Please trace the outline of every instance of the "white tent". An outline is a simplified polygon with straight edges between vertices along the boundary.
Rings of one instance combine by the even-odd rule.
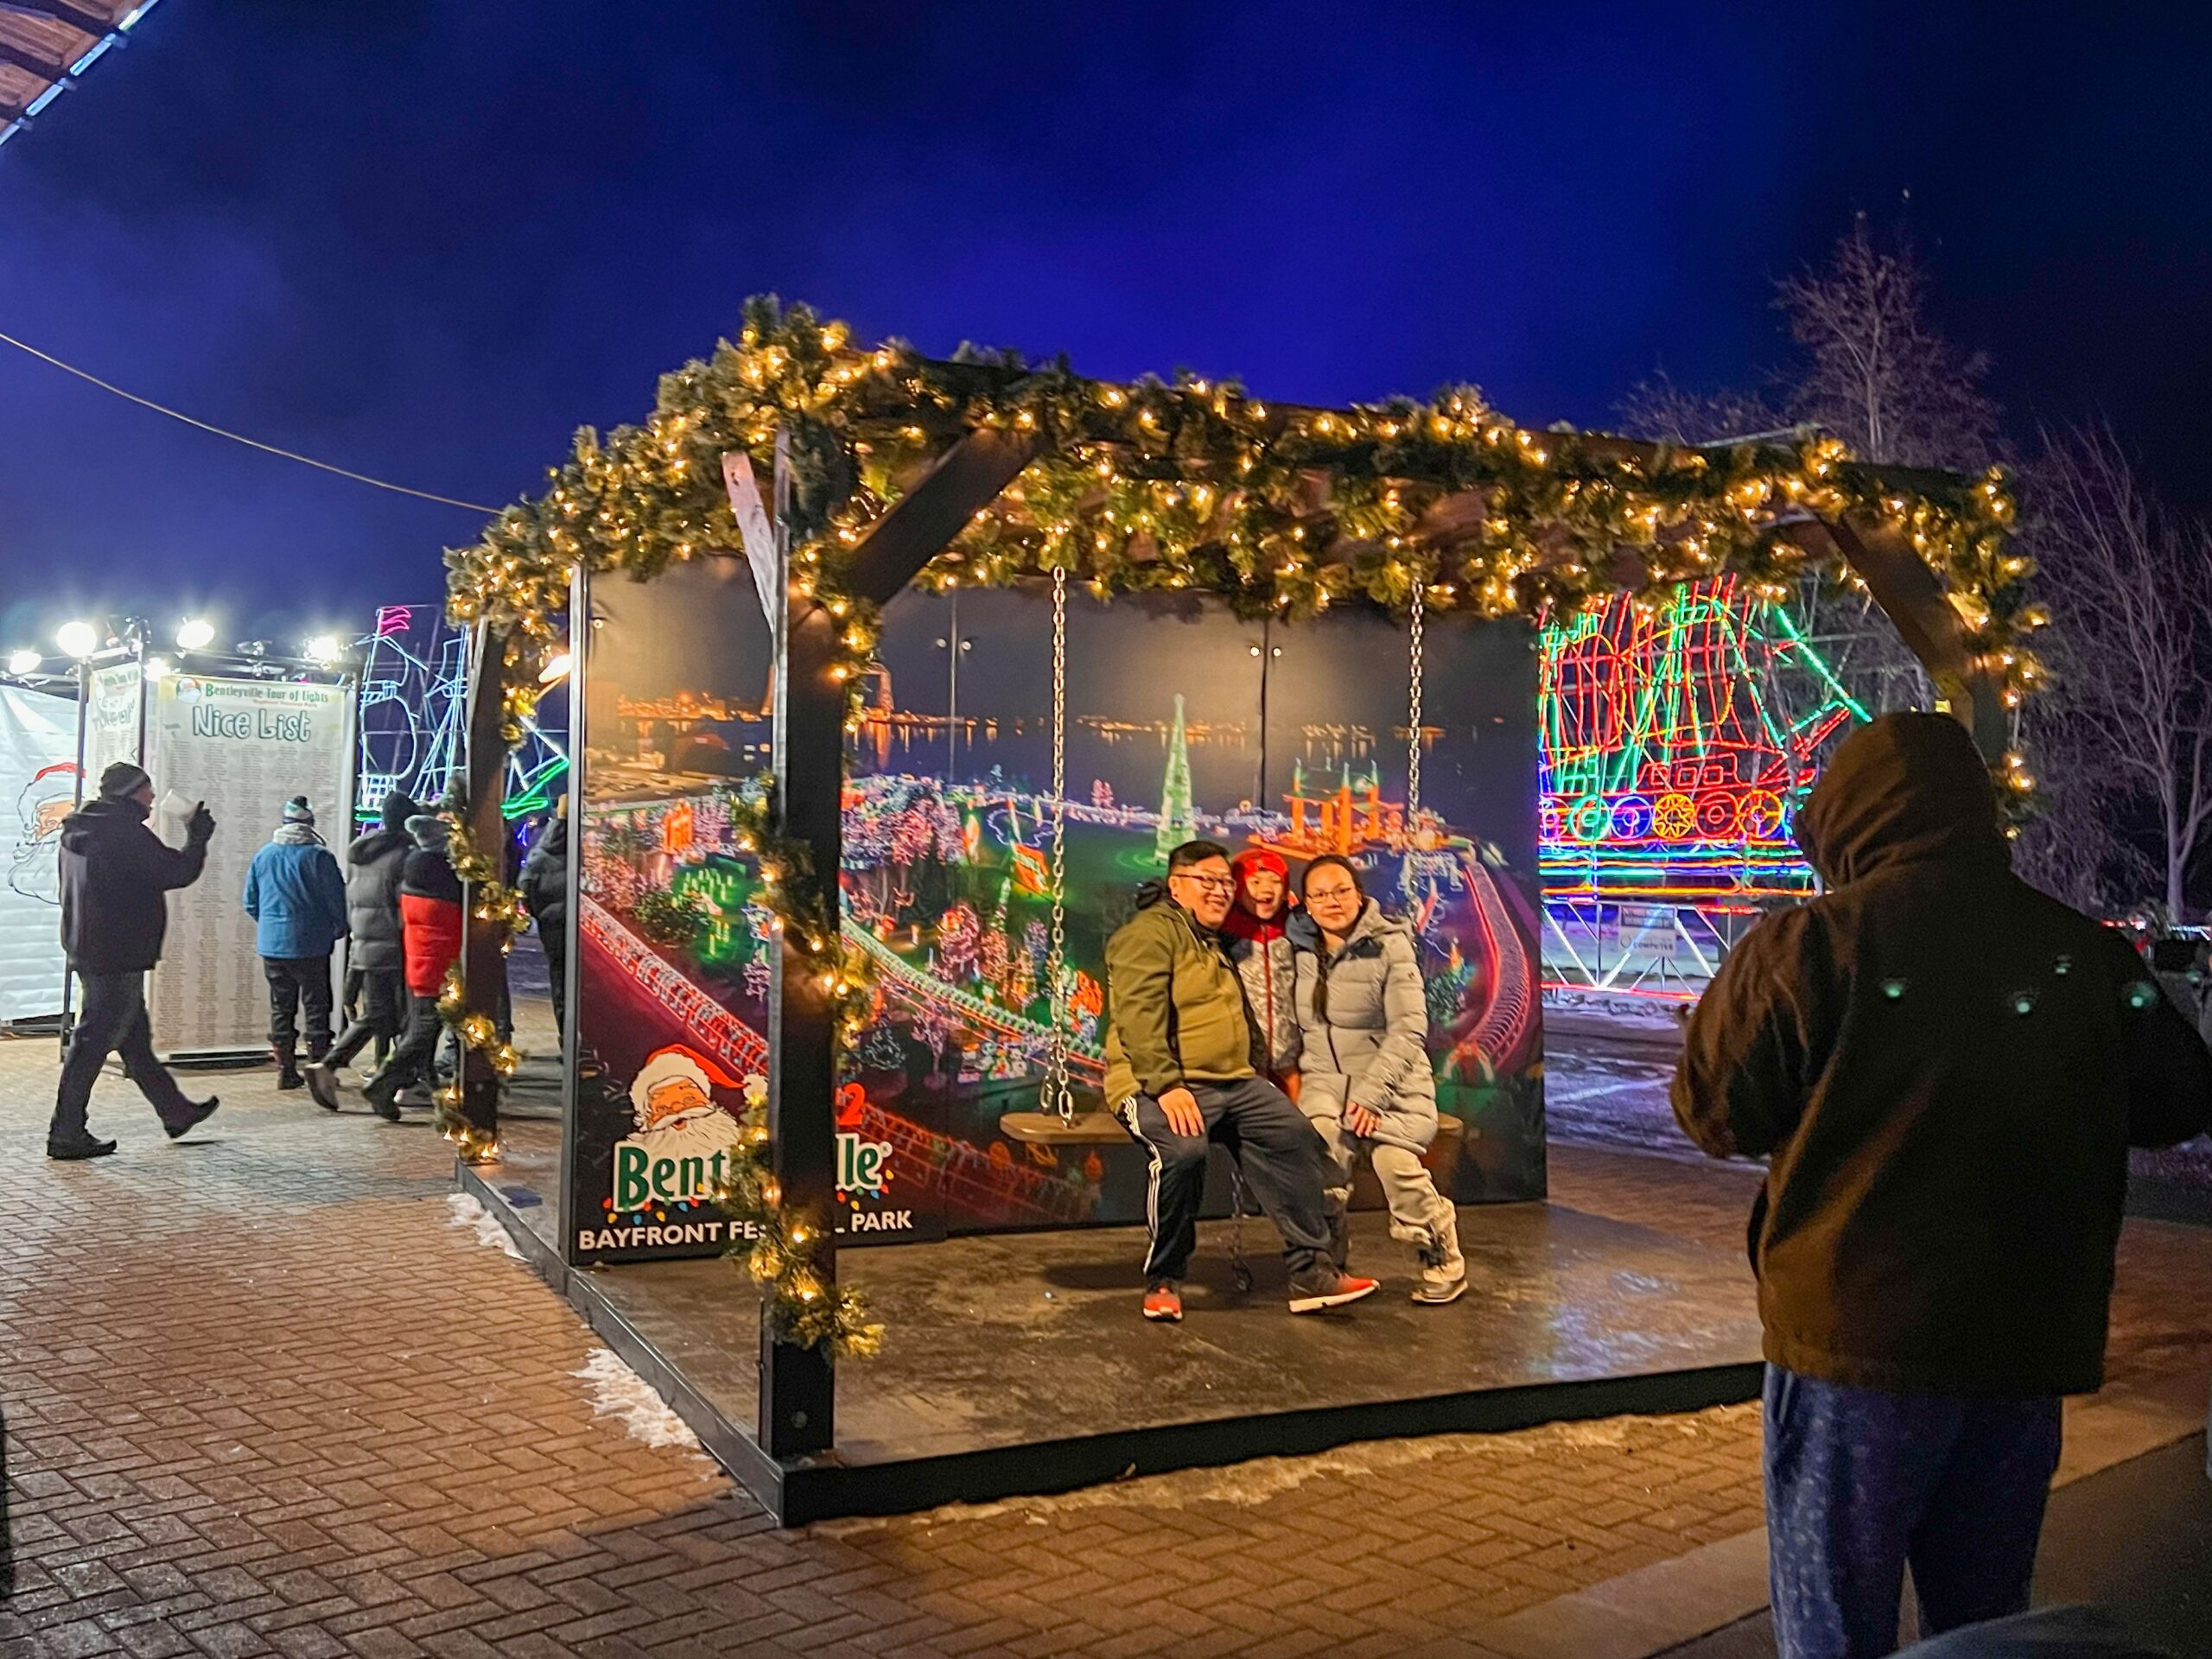
[[[0,1023],[60,1014],[67,969],[59,940],[59,826],[77,797],[78,706],[73,699],[14,686],[0,686]]]

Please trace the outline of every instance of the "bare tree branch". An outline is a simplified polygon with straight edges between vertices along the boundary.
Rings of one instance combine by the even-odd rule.
[[[1911,245],[1900,234],[1888,251],[1878,245],[1863,213],[1823,265],[1778,282],[1776,303],[1788,319],[1790,334],[1810,357],[1790,410],[1842,438],[1863,460],[1976,470],[1988,464],[1996,453],[1999,410],[1983,386],[1989,366],[1985,354],[1961,354],[1936,332],[1928,316],[1928,277]]]
[[[2182,918],[2188,878],[2205,851],[2212,820],[2212,683],[2204,671],[2212,647],[2212,533],[2201,524],[2179,523],[2147,497],[2127,454],[2108,426],[2044,435],[2044,453],[2029,472],[2031,517],[2023,537],[2058,621],[2047,652],[2057,682],[2035,723],[2043,772],[2096,780],[2054,808],[2080,812],[2084,833],[2101,833],[2109,844],[2104,863],[2115,871],[2128,868],[2126,850],[2138,832],[2157,850],[2148,870],[2171,916]]]

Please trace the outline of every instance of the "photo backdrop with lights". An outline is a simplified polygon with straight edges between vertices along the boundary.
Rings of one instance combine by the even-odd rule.
[[[1534,630],[1521,621],[1458,621],[1428,630],[1421,814],[1408,818],[1407,638],[1401,624],[1353,608],[1298,625],[1237,619],[1219,603],[1167,595],[1075,603],[1067,632],[1065,1042],[1080,1109],[1101,1107],[1104,943],[1174,842],[1198,836],[1281,850],[1294,868],[1324,849],[1351,854],[1377,898],[1418,925],[1446,1128],[1431,1162],[1461,1202],[1541,1198],[1544,1185],[1537,971]],[[846,1245],[977,1231],[1142,1221],[1145,1167],[1126,1140],[1058,1147],[1022,1143],[1000,1132],[1003,1115],[1038,1109],[1052,1032],[1050,938],[1052,680],[1050,602],[1033,591],[907,593],[888,607],[848,757],[843,806],[843,932],[872,969],[872,995],[838,1085],[839,1230]],[[653,584],[594,582],[585,681],[576,1000],[579,1052],[565,1243],[577,1262],[712,1253],[728,1243],[722,1213],[704,1201],[753,1078],[764,1073],[775,918],[737,834],[743,799],[773,744],[768,629],[743,562],[707,557],[670,570]]]

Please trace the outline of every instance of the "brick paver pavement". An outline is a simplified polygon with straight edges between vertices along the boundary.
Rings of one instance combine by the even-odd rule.
[[[1481,1654],[1464,1634],[1491,1618],[1758,1523],[1755,1408],[1396,1443],[1147,1479],[1067,1497],[782,1532],[697,1452],[645,1443],[594,1407],[582,1371],[595,1340],[526,1269],[451,1221],[449,1163],[428,1130],[327,1116],[258,1075],[216,1077],[226,1105],[196,1141],[172,1147],[120,1080],[101,1083],[94,1122],[124,1142],[117,1159],[62,1168],[37,1156],[54,1070],[50,1043],[0,1042],[0,1197],[10,1223],[0,1251],[0,1317],[17,1590],[0,1611],[0,1654],[392,1655],[779,1653],[964,1655]],[[1559,1196],[1592,1209],[1726,1239],[1739,1236],[1745,1174],[1687,1165],[1660,1188],[1601,1154],[1561,1155]],[[2212,1304],[2212,1247],[2181,1229],[2131,1229],[2125,1283],[2150,1317],[2120,1344],[2137,1365],[2204,1363],[2186,1310]]]

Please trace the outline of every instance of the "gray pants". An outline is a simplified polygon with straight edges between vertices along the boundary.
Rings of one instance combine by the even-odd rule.
[[[1325,1196],[1330,1216],[1341,1217],[1349,1206],[1357,1161],[1363,1152],[1374,1170],[1389,1212],[1391,1236],[1422,1250],[1440,1250],[1449,1259],[1459,1256],[1455,1209],[1437,1191],[1432,1175],[1418,1154],[1403,1147],[1354,1136],[1339,1117],[1315,1116],[1310,1119],[1328,1149],[1333,1167]]]

